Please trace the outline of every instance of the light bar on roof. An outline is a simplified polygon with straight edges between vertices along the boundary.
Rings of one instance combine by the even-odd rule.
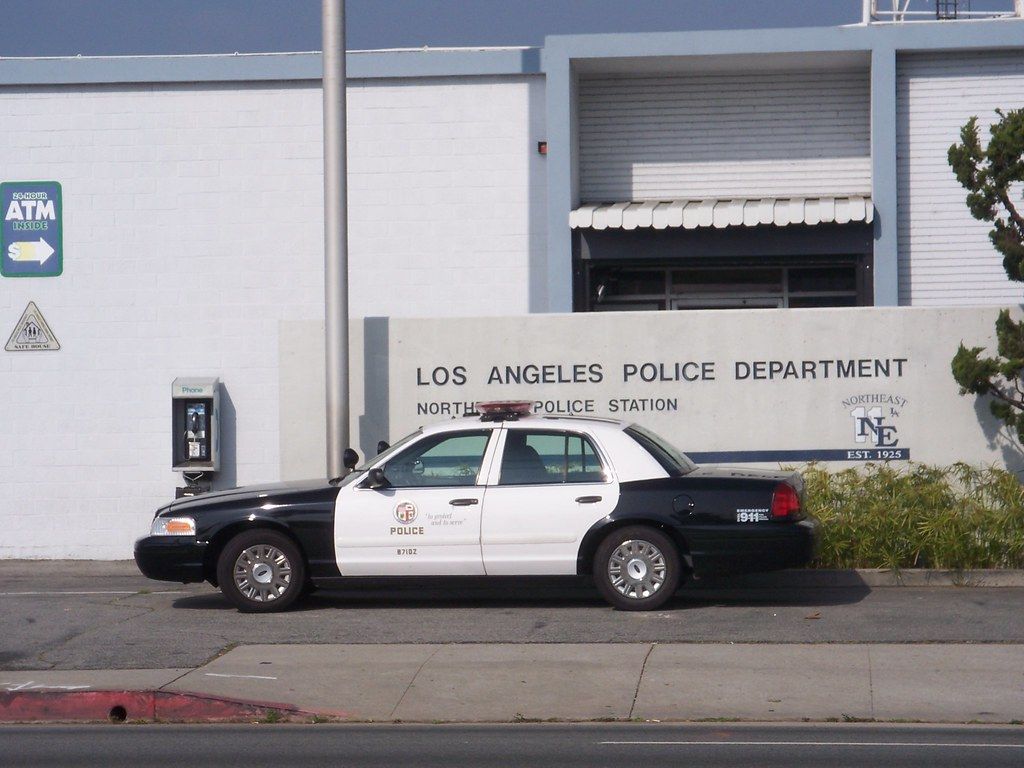
[[[532,411],[533,407],[533,401],[525,401],[506,400],[502,401],[479,402],[475,404],[479,413],[484,416],[496,416],[500,415],[519,416],[529,415]]]

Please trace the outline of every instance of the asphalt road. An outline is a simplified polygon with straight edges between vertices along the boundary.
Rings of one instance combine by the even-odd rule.
[[[917,766],[932,768],[997,768],[1024,764],[1024,727],[945,727],[840,725],[758,726],[726,724],[677,726],[616,724],[556,725],[517,724],[500,726],[336,726],[332,725],[158,726],[0,727],[4,766],[180,766],[228,768],[262,765],[372,767],[411,766],[461,766],[513,768],[520,766],[646,766],[735,766],[767,768]]]
[[[235,644],[318,643],[381,643],[742,642],[787,643],[960,642],[1019,643],[1024,636],[1024,588],[869,588],[705,591],[684,589],[665,609],[649,613],[617,612],[608,607],[588,584],[572,580],[471,580],[455,584],[418,579],[397,584],[357,581],[341,589],[319,591],[290,613],[263,615],[239,614],[209,585],[176,585],[149,581],[138,575],[86,567],[79,572],[9,565],[0,569],[0,670],[180,668],[197,666]]]

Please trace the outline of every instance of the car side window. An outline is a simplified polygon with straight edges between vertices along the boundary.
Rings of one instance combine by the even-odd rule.
[[[426,487],[469,486],[476,485],[491,430],[469,432],[447,433],[431,436],[417,442],[388,461],[383,467],[385,476],[391,485],[398,488]]]
[[[605,482],[606,476],[594,446],[588,438],[579,434],[556,432],[537,432],[526,430],[508,430],[501,465],[499,485],[548,484]]]

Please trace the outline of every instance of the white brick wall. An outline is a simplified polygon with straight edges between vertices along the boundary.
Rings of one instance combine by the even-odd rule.
[[[308,86],[231,84],[142,87],[0,88],[0,181],[51,179],[62,183],[64,207],[64,275],[47,279],[0,279],[0,333],[5,341],[29,299],[36,302],[63,346],[60,352],[0,354],[0,558],[127,558],[157,506],[171,498],[179,476],[170,471],[170,384],[175,376],[221,376],[237,426],[226,431],[224,485],[278,478],[278,322],[322,318],[322,162],[320,89]],[[541,80],[522,78],[368,83],[350,87],[350,286],[352,315],[482,315],[527,312],[529,254],[543,251],[543,162],[534,152],[543,118]]]
[[[225,483],[277,478],[277,324],[280,319],[316,318],[322,313],[321,119],[319,93],[307,87],[175,87],[10,89],[0,92],[0,172],[4,180],[54,179],[62,183],[64,206],[64,274],[56,279],[0,279],[0,331],[6,339],[29,299],[36,301],[63,346],[58,353],[0,353],[0,423],[4,424],[0,458],[0,557],[126,558],[133,538],[145,531],[154,508],[172,496],[178,476],[170,471],[169,384],[176,375],[221,376],[238,418]],[[292,204],[282,211],[282,191]]]
[[[546,205],[544,159],[537,154],[536,141],[544,139],[543,84],[541,78],[430,79],[413,81],[369,81],[349,88],[349,146],[350,302],[354,316],[467,316],[517,314],[529,311],[530,254],[544,253]]]

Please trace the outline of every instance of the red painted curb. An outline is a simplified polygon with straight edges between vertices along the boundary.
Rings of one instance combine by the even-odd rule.
[[[168,722],[226,722],[263,720],[272,712],[283,720],[308,720],[314,714],[294,708],[292,705],[262,702],[249,702],[192,694],[155,691],[154,696],[155,719]]]
[[[153,721],[155,717],[153,691],[83,691],[61,692],[17,691],[0,694],[0,721],[7,722],[52,721],[75,721],[80,722],[107,721],[115,707],[123,707],[126,714],[125,719],[139,719]]]
[[[193,694],[149,690],[143,691],[20,691],[0,693],[0,722],[80,722],[121,721],[206,722],[212,723],[262,720],[271,717],[282,720],[308,720],[314,714],[299,710],[290,705],[261,702],[248,702]]]

